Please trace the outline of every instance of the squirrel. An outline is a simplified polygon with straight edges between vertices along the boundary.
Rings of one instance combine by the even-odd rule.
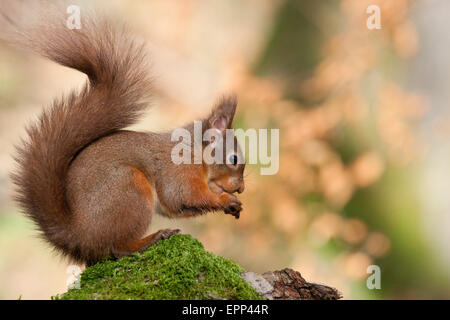
[[[244,174],[245,161],[238,161],[242,154],[234,134],[234,151],[224,155],[223,163],[176,164],[171,161],[171,150],[177,142],[171,141],[171,131],[158,133],[129,131],[124,128],[134,123],[149,105],[153,80],[147,69],[147,55],[142,43],[132,39],[125,28],[114,28],[106,19],[83,17],[82,29],[69,30],[62,21],[47,20],[41,27],[22,32],[19,44],[61,65],[75,69],[88,76],[87,84],[80,90],[74,91],[62,98],[54,100],[50,107],[43,111],[37,121],[27,127],[27,138],[17,148],[17,169],[10,175],[17,190],[17,200],[23,212],[36,223],[44,238],[61,253],[76,262],[92,265],[106,258],[118,258],[142,251],[158,241],[180,232],[180,230],[165,229],[145,236],[154,212],[171,218],[192,217],[214,211],[223,211],[238,218],[243,206],[234,193],[244,192]],[[201,120],[201,130],[214,129],[224,136],[221,143],[226,144],[225,130],[231,129],[237,105],[237,98],[232,94],[219,100],[208,117]],[[183,127],[192,133],[194,127],[192,123]],[[202,151],[211,142],[201,142]]]

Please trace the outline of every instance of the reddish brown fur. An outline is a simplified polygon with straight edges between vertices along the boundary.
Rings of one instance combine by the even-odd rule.
[[[123,30],[116,30],[105,22],[84,17],[82,30],[69,30],[59,21],[46,21],[46,25],[28,32],[19,43],[56,62],[83,72],[89,77],[89,83],[79,92],[73,92],[66,98],[54,101],[50,108],[44,111],[37,122],[28,127],[28,139],[18,149],[17,161],[18,169],[12,177],[18,188],[18,200],[27,215],[36,222],[46,239],[64,254],[79,262],[93,263],[111,255],[118,257],[142,250],[158,240],[166,238],[179,230],[162,230],[143,238],[154,211],[170,217],[187,217],[218,210],[238,216],[242,205],[232,193],[243,190],[243,165],[232,167],[225,165],[175,165],[170,158],[171,149],[176,144],[170,140],[170,133],[144,133],[120,130],[136,121],[140,113],[147,107],[151,84],[151,79],[146,70],[146,59],[142,45],[137,44]],[[203,120],[203,128],[207,129],[219,120],[224,121],[230,129],[236,107],[236,99],[232,97],[222,99],[207,119]],[[192,124],[186,127],[192,131]]]

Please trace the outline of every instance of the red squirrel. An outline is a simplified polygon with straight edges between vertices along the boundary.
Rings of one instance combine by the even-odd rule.
[[[238,218],[243,206],[234,194],[244,192],[243,172],[246,164],[236,158],[242,157],[237,140],[232,154],[225,154],[223,163],[174,164],[171,158],[171,150],[177,142],[171,141],[171,131],[159,133],[123,130],[135,122],[147,107],[152,87],[152,79],[147,70],[147,58],[143,46],[122,29],[114,27],[103,19],[83,18],[82,29],[69,30],[62,21],[46,21],[42,27],[23,33],[20,44],[61,65],[78,70],[87,75],[88,81],[83,88],[53,102],[27,130],[28,137],[17,149],[17,170],[11,175],[18,192],[17,200],[24,212],[37,224],[44,238],[63,254],[80,263],[91,265],[109,257],[118,258],[142,251],[156,242],[179,232],[179,230],[164,229],[144,237],[154,212],[172,218],[197,216],[211,211],[223,211]],[[200,121],[202,130],[217,129],[224,137],[221,143],[226,144],[225,131],[231,128],[237,104],[235,96],[226,96],[219,101],[209,116]],[[193,131],[193,123],[184,128]],[[202,142],[200,148],[205,148],[209,142]]]

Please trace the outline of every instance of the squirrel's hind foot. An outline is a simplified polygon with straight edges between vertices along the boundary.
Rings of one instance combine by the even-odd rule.
[[[180,233],[180,229],[162,229],[142,239],[135,241],[131,241],[127,243],[112,250],[111,254],[114,258],[118,259],[125,256],[130,256],[137,252],[142,252],[152,245],[161,240],[167,239],[171,237],[172,235]]]

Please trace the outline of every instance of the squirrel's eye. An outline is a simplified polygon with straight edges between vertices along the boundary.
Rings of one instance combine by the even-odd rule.
[[[238,159],[237,155],[233,154],[229,156],[229,163],[233,165],[234,166],[236,166],[238,163]]]

